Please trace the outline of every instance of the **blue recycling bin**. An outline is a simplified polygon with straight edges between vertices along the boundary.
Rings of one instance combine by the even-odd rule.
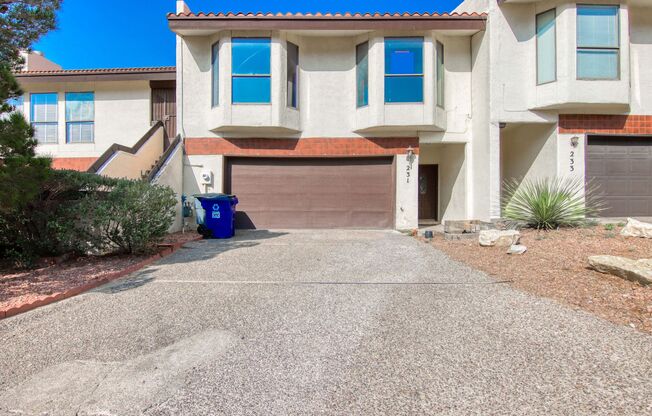
[[[210,194],[193,195],[199,203],[196,207],[196,215],[198,226],[198,232],[206,238],[213,238],[224,239],[233,237],[235,233],[235,217],[236,207],[238,200],[236,196],[232,195],[216,193]]]

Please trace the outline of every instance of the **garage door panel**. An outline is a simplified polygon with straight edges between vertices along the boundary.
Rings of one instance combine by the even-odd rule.
[[[226,191],[237,194],[239,201],[236,223],[237,228],[342,228],[346,227],[389,228],[393,227],[393,210],[394,200],[393,189],[392,158],[335,158],[331,159],[305,158],[227,158]]]
[[[607,217],[652,216],[652,138],[642,137],[589,137],[588,144],[586,167],[586,181],[599,186],[608,208],[601,214]]]

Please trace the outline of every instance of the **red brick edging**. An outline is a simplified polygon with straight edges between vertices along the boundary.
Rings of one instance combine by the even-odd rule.
[[[157,245],[162,249],[159,252],[140,262],[132,265],[123,270],[118,271],[108,274],[101,278],[77,287],[72,288],[66,291],[54,294],[30,303],[26,303],[19,306],[4,309],[0,309],[0,319],[4,319],[65,299],[75,296],[103,285],[133,273],[145,267],[158,260],[168,256],[182,247],[186,243],[202,239],[202,236],[198,235],[193,239],[188,241],[169,244],[161,244]]]

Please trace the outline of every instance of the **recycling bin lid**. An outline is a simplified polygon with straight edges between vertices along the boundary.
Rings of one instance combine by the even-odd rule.
[[[193,197],[201,200],[201,199],[212,200],[231,200],[237,197],[235,195],[220,193],[207,193],[205,194],[197,194],[193,195]]]

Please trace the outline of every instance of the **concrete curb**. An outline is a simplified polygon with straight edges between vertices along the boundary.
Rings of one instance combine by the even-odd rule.
[[[202,235],[197,235],[194,239],[184,242],[179,242],[171,244],[158,244],[159,252],[149,257],[142,261],[132,265],[123,270],[117,271],[109,274],[99,279],[71,289],[51,295],[33,302],[23,304],[19,306],[4,309],[0,309],[0,320],[7,318],[65,299],[75,296],[93,289],[131,274],[145,267],[158,260],[168,256],[181,248],[184,244],[202,239]]]

